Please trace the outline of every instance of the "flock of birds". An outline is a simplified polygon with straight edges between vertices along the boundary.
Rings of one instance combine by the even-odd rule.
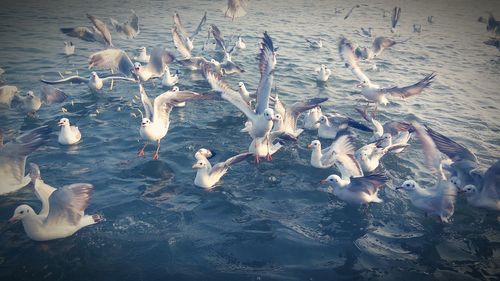
[[[305,130],[317,130],[319,138],[307,145],[311,151],[310,164],[317,169],[335,169],[335,173],[322,181],[335,196],[351,204],[364,205],[383,202],[377,192],[390,179],[377,169],[385,155],[401,153],[407,148],[413,136],[420,142],[427,167],[436,175],[435,186],[423,187],[413,180],[407,180],[394,189],[405,191],[414,207],[447,223],[454,213],[457,194],[462,192],[471,206],[500,211],[500,160],[484,172],[476,156],[469,149],[429,127],[415,122],[392,120],[382,124],[376,118],[377,106],[386,106],[391,98],[408,98],[420,95],[435,79],[436,73],[430,73],[414,84],[410,86],[383,88],[371,81],[360,66],[361,62],[373,63],[385,49],[405,42],[382,36],[374,38],[372,47],[361,47],[344,37],[339,40],[338,51],[345,64],[359,82],[360,94],[368,105],[356,108],[366,123],[338,113],[324,113],[321,106],[328,98],[308,98],[287,106],[272,89],[277,60],[275,43],[266,31],[259,44],[258,65],[260,80],[255,92],[250,92],[241,81],[234,90],[223,78],[227,75],[244,72],[243,68],[232,60],[232,56],[248,48],[240,35],[228,44],[215,24],[208,24],[208,36],[202,47],[203,53],[212,48],[224,55],[222,62],[193,54],[195,39],[206,25],[207,17],[205,13],[196,29],[190,34],[183,25],[179,13],[173,16],[172,39],[178,56],[160,46],[149,51],[144,46],[138,50],[138,55],[131,58],[125,51],[114,47],[110,31],[104,22],[95,16],[87,15],[93,27],[61,28],[62,33],[85,41],[102,43],[106,48],[89,56],[89,68],[111,70],[110,74],[100,75],[93,71],[89,77],[72,76],[56,80],[41,80],[45,85],[38,96],[31,92],[22,97],[15,86],[5,85],[0,88],[0,103],[17,106],[32,116],[45,104],[60,103],[68,97],[63,91],[52,86],[56,84],[86,84],[92,93],[102,93],[105,83],[118,81],[137,84],[143,108],[139,132],[145,143],[136,155],[143,156],[150,141],[157,144],[152,159],[159,159],[162,139],[166,137],[170,126],[170,114],[173,108],[186,106],[186,102],[190,102],[221,98],[239,109],[248,120],[241,132],[248,133],[252,139],[247,151],[216,164],[210,162],[213,152],[203,147],[194,154],[196,161],[191,167],[197,170],[194,185],[209,189],[213,188],[228,171],[231,166],[253,157],[258,164],[262,157],[268,160],[284,146],[295,142]],[[30,163],[29,173],[25,175],[26,158],[48,141],[51,130],[47,125],[25,132],[6,144],[0,141],[0,194],[8,194],[32,183],[36,195],[42,203],[42,210],[37,213],[27,204],[16,208],[10,221],[22,221],[26,233],[33,240],[42,241],[67,237],[82,228],[104,220],[101,215],[85,215],[93,188],[91,184],[77,183],[57,189],[45,183],[36,164]],[[168,67],[174,63],[202,74],[213,90],[203,93],[181,90],[175,85],[181,78]],[[61,118],[58,142],[63,145],[73,145],[81,141],[82,135],[78,127],[72,126],[68,118]],[[131,20],[122,24],[111,18],[111,23],[117,33],[131,40],[140,33],[138,16],[133,10]],[[246,14],[247,0],[229,0],[224,16],[233,20]],[[144,83],[160,78],[162,87],[174,87],[151,100],[145,90]],[[353,129],[371,134],[364,146],[356,149],[353,144]],[[324,64],[316,70],[318,82],[326,82],[332,73]],[[396,33],[402,8],[394,7],[391,19],[391,32]],[[323,48],[323,39],[306,39],[311,48]],[[65,53],[69,55],[75,53],[75,44],[65,41]],[[371,29],[362,29],[360,34],[372,37]],[[492,21],[488,21],[488,30],[499,30],[496,26],[491,29]],[[349,17],[358,5],[352,8],[344,18]],[[301,115],[304,120],[301,128],[298,121]]]

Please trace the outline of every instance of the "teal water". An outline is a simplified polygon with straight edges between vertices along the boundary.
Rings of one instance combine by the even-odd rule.
[[[309,164],[310,153],[305,146],[316,137],[315,132],[304,132],[297,143],[278,152],[271,161],[256,165],[247,161],[233,167],[217,188],[209,192],[194,186],[193,153],[204,146],[217,152],[214,161],[221,161],[248,148],[251,139],[240,131],[245,121],[236,108],[226,102],[215,100],[188,103],[187,107],[173,110],[171,129],[163,142],[159,161],[152,161],[152,145],[143,159],[134,155],[141,145],[139,133],[140,118],[131,117],[142,105],[131,101],[138,92],[137,85],[118,83],[113,90],[99,95],[90,94],[85,85],[59,85],[71,97],[60,105],[43,106],[36,118],[27,117],[13,109],[0,109],[0,127],[9,134],[43,125],[50,125],[54,130],[50,143],[32,154],[29,161],[39,164],[45,182],[57,187],[76,182],[90,182],[96,188],[87,212],[104,214],[107,221],[84,229],[69,238],[43,243],[31,241],[25,234],[21,224],[10,225],[6,222],[18,204],[27,203],[38,209],[40,205],[30,187],[0,198],[0,279],[5,280],[340,280],[362,279],[383,280],[484,280],[498,278],[500,265],[500,240],[498,213],[471,208],[460,198],[451,224],[439,224],[413,207],[405,196],[391,189],[407,178],[418,178],[422,183],[434,184],[432,175],[424,166],[419,144],[413,140],[410,149],[399,155],[389,155],[383,162],[383,169],[392,178],[381,193],[384,204],[373,205],[367,210],[348,205],[320,189],[319,181],[335,171],[314,169]],[[225,1],[123,1],[118,4],[105,1],[5,1],[0,12],[0,66],[7,71],[1,78],[24,91],[41,88],[40,78],[58,78],[57,72],[70,72],[88,76],[87,57],[102,47],[98,44],[85,42],[62,35],[58,28],[90,24],[85,16],[87,12],[106,20],[110,16],[125,22],[133,8],[140,17],[141,32],[135,40],[125,40],[112,31],[114,44],[132,55],[138,47],[162,45],[174,50],[170,33],[174,10],[179,13],[188,30],[192,30],[206,10],[209,23],[215,23],[226,37],[241,34],[248,47],[233,57],[247,72],[225,78],[234,87],[243,80],[251,90],[256,88],[259,78],[255,57],[262,32],[267,31],[279,49],[275,80],[281,99],[288,103],[307,97],[330,97],[323,108],[359,118],[353,107],[358,99],[355,77],[345,69],[337,51],[338,38],[343,35],[363,45],[369,45],[371,41],[353,34],[357,28],[372,26],[376,35],[390,35],[389,22],[376,7],[391,10],[396,4],[402,7],[400,33],[402,38],[413,37],[409,42],[385,51],[378,62],[379,71],[367,71],[368,77],[384,86],[412,84],[434,70],[438,73],[435,83],[420,96],[379,108],[378,117],[383,122],[390,119],[416,121],[427,124],[472,150],[486,168],[500,157],[499,89],[500,63],[498,50],[482,43],[488,36],[484,25],[476,20],[490,10],[500,18],[499,1],[457,1],[453,2],[417,1],[368,1],[369,7],[356,9],[348,20],[334,13],[335,7],[349,8],[353,5],[342,1],[250,1],[247,15],[232,22],[221,16]],[[62,116],[78,122],[84,139],[76,146],[68,148],[57,144],[57,122]],[[170,67],[181,71],[181,88],[206,93],[210,88],[201,75],[190,72],[175,64]],[[317,85],[313,70],[322,63],[326,64],[334,71],[326,85]],[[319,52],[308,48],[304,38],[320,36],[327,42]],[[77,55],[67,58],[63,55],[63,40],[75,42]],[[165,91],[147,82],[146,89],[151,97]],[[358,148],[369,136],[360,132],[354,142]],[[424,29],[420,35],[411,32],[413,23],[421,23]],[[206,27],[194,43],[199,53]],[[435,24],[427,24],[427,15],[433,15]]]

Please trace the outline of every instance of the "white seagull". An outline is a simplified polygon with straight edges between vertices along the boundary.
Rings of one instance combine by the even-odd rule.
[[[331,70],[325,65],[323,64],[322,63],[318,69],[316,69],[317,77],[317,81],[322,82],[326,82],[331,74]]]
[[[93,93],[98,93],[103,87],[105,82],[114,80],[118,80],[132,82],[137,82],[134,79],[126,77],[116,76],[112,76],[100,77],[96,72],[92,72],[89,78],[86,78],[78,76],[77,75],[68,77],[58,80],[53,81],[42,79],[40,81],[46,84],[52,85],[68,83],[77,84],[86,84]]]
[[[169,116],[171,111],[175,104],[199,97],[201,96],[196,93],[188,91],[165,92],[154,99],[154,104],[152,104],[147,95],[142,84],[139,84],[142,104],[143,104],[145,113],[141,121],[140,132],[141,138],[146,141],[146,142],[142,148],[138,153],[139,156],[144,156],[144,151],[149,141],[157,141],[157,148],[153,156],[153,160],[157,160],[159,156],[160,144],[161,139],[165,137],[168,131],[170,123]]]
[[[322,48],[323,46],[323,39],[321,38],[317,39],[319,40],[310,39],[306,39],[306,42],[309,43],[309,47],[316,49]]]
[[[358,149],[354,154],[356,159],[362,168],[363,172],[368,173],[374,171],[378,167],[383,156],[384,156],[390,151],[403,149],[410,145],[406,144],[394,144],[383,146],[379,145],[379,141],[374,143],[370,143]],[[382,137],[383,141],[387,138],[391,138],[391,135],[389,133],[385,133]]]
[[[349,127],[368,132],[372,132],[373,130],[362,123],[358,122],[351,118],[338,113],[328,113],[321,115],[317,122],[319,125],[318,130],[318,134],[319,138],[332,139],[336,138],[338,132]]]
[[[165,67],[163,78],[161,84],[166,87],[171,87],[178,83],[179,82],[179,78],[177,70],[175,74],[171,74],[168,65]]]
[[[413,180],[407,180],[400,186],[396,187],[396,190],[404,190],[408,196],[413,205],[417,208],[424,211],[428,214],[439,218],[441,222],[448,222],[455,210],[455,202],[457,193],[457,189],[451,181],[447,179],[443,171],[441,162],[440,153],[431,137],[428,134],[425,129],[418,124],[414,123],[413,126],[414,126],[417,137],[422,145],[422,148],[424,153],[426,166],[434,173],[436,174],[437,180],[434,188],[422,188]]]
[[[358,205],[366,205],[372,202],[381,203],[384,201],[378,197],[378,191],[389,179],[384,175],[378,174],[374,174],[360,177],[342,178],[334,174],[321,181],[322,184],[327,184],[333,188],[333,194],[348,203]]]
[[[56,189],[46,184],[41,180],[39,170],[37,166],[33,165],[30,173],[32,182],[34,183],[36,196],[42,201],[42,210],[37,214],[29,205],[21,205],[16,208],[13,215],[9,221],[13,222],[21,220],[25,231],[29,238],[36,241],[45,241],[63,238],[70,236],[82,228],[96,223],[102,221],[103,217],[97,214],[91,215],[85,215],[84,212],[90,202],[93,185],[86,183],[78,183],[69,185]]]
[[[142,63],[148,63],[150,60],[150,56],[147,52],[147,48],[143,46],[138,49],[139,53],[139,55],[133,57],[133,60]]]
[[[64,44],[64,52],[66,56],[70,56],[74,54],[75,52],[75,45],[70,40],[69,42],[65,41]]]
[[[71,126],[68,118],[61,118],[58,124],[61,128],[61,129],[58,136],[58,142],[63,145],[71,145],[76,143],[80,141],[81,139],[81,134],[79,128],[76,126]]]
[[[480,208],[483,208],[495,211],[500,211],[500,161],[497,161],[488,169],[482,178],[482,185],[478,187],[474,185],[470,184],[466,185],[458,191],[459,193],[464,194],[469,205]]]
[[[3,135],[0,131],[0,195],[14,192],[30,183],[30,177],[25,175],[25,166],[27,157],[49,140],[50,128],[47,126],[43,126],[26,132],[19,136],[9,143],[3,144]]]
[[[49,85],[42,85],[40,93],[41,94],[37,95],[32,91],[28,91],[25,97],[20,96],[16,98],[20,101],[20,107],[23,111],[29,115],[33,116],[40,108],[42,104],[60,103],[65,100],[68,96],[61,90],[56,88]]]
[[[197,169],[197,173],[194,182],[195,185],[203,188],[210,189],[219,182],[219,181],[226,173],[231,166],[242,161],[248,157],[253,155],[253,153],[247,152],[228,158],[226,161],[218,163],[213,166],[210,166],[206,163],[209,161],[199,160],[194,164],[192,166],[193,169]]]
[[[304,128],[307,130],[315,130],[319,128],[319,123],[316,121],[319,121],[319,118],[323,115],[320,106],[311,109],[306,112],[304,116]]]

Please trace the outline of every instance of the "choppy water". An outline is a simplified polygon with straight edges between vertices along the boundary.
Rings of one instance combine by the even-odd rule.
[[[58,145],[55,131],[51,143],[31,156],[30,161],[39,164],[45,181],[56,187],[75,182],[91,182],[95,187],[94,197],[87,211],[104,214],[108,221],[83,229],[70,238],[43,243],[33,242],[25,235],[21,224],[0,223],[0,279],[5,280],[333,280],[341,279],[410,280],[483,280],[500,277],[500,238],[498,213],[474,209],[459,200],[452,223],[444,225],[427,218],[412,206],[404,196],[390,189],[410,176],[432,185],[433,177],[423,166],[419,146],[416,142],[403,154],[386,158],[382,166],[393,179],[380,195],[385,202],[363,210],[346,204],[319,189],[319,181],[334,171],[313,169],[309,164],[309,151],[304,147],[316,136],[310,132],[303,133],[298,143],[277,153],[272,161],[256,165],[249,162],[235,166],[216,189],[209,192],[194,186],[193,153],[202,146],[217,151],[216,162],[248,149],[249,137],[239,132],[245,120],[232,105],[219,101],[190,103],[186,108],[174,110],[171,116],[174,122],[162,146],[160,161],[151,161],[151,146],[144,159],[134,156],[140,146],[138,128],[140,120],[130,117],[130,102],[138,86],[121,83],[112,91],[99,96],[89,94],[86,86],[60,86],[70,97],[63,105],[70,113],[63,114],[59,105],[42,107],[35,120],[13,110],[1,109],[1,128],[11,133],[47,124],[57,130],[57,121],[64,116],[77,120],[83,135],[83,142],[69,149]],[[378,62],[380,71],[367,71],[371,79],[385,86],[412,84],[433,70],[438,74],[436,81],[423,95],[403,101],[396,101],[379,110],[379,119],[416,120],[430,125],[473,150],[487,167],[500,157],[499,87],[500,63],[498,50],[482,43],[487,37],[485,25],[477,22],[477,17],[491,10],[500,17],[500,1],[455,1],[451,2],[403,1],[369,2],[370,7],[355,10],[348,20],[334,13],[334,7],[352,7],[343,1],[251,1],[246,16],[232,22],[221,17],[224,1],[123,1],[119,4],[102,1],[73,1],[7,1],[0,11],[0,66],[6,70],[3,79],[24,91],[40,88],[40,77],[58,78],[57,71],[77,71],[85,77],[89,74],[86,64],[88,55],[101,47],[97,44],[73,40],[77,46],[77,55],[66,59],[62,53],[64,40],[70,40],[59,32],[58,28],[89,24],[85,16],[87,12],[102,18],[112,16],[123,22],[129,17],[129,9],[134,9],[140,17],[141,34],[134,40],[124,40],[114,33],[114,44],[131,54],[140,46],[165,45],[173,49],[170,32],[173,12],[178,11],[189,30],[195,27],[204,11],[208,11],[208,22],[216,24],[225,36],[241,34],[249,47],[232,58],[246,69],[247,73],[226,77],[232,85],[244,80],[251,90],[258,84],[256,60],[257,44],[264,31],[268,31],[279,51],[275,81],[281,98],[289,103],[304,97],[330,97],[324,107],[357,117],[353,107],[357,99],[354,76],[343,67],[336,48],[339,36],[343,35],[364,45],[371,42],[353,34],[356,28],[372,26],[378,35],[389,35],[389,22],[376,7],[390,9],[397,5],[402,7],[400,34],[413,37],[408,43],[386,51]],[[29,187],[0,198],[0,219],[6,221],[20,202],[39,207],[39,203]],[[210,88],[200,75],[183,70],[180,88],[203,92]],[[312,72],[322,62],[333,68],[333,75],[326,85],[317,85]],[[306,47],[305,38],[319,36],[326,40],[326,46],[317,52]],[[421,35],[412,33],[413,22],[423,24]],[[148,84],[147,89],[151,97],[163,91]],[[428,15],[433,15],[436,23],[429,25],[426,21]],[[367,135],[361,134],[355,145],[360,145]],[[202,40],[201,35],[195,44],[198,51]]]

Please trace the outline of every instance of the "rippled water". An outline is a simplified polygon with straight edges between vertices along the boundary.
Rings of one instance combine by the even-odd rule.
[[[387,156],[382,166],[392,178],[382,193],[383,204],[374,204],[367,210],[345,204],[319,188],[319,181],[334,171],[313,169],[309,164],[309,151],[304,147],[316,136],[311,132],[304,133],[297,144],[286,148],[275,155],[273,161],[255,165],[249,162],[236,165],[215,189],[209,192],[194,186],[193,153],[202,146],[217,151],[216,162],[248,149],[250,138],[239,131],[245,120],[232,105],[221,101],[194,102],[173,111],[171,129],[162,146],[160,161],[151,161],[152,146],[143,159],[134,155],[140,147],[138,128],[140,120],[129,116],[140,104],[130,105],[132,97],[138,94],[137,86],[120,83],[112,90],[100,95],[91,95],[85,85],[60,86],[70,97],[62,106],[69,110],[64,115],[59,105],[42,107],[35,120],[13,110],[1,109],[1,128],[11,133],[47,124],[57,130],[57,121],[64,116],[76,121],[83,133],[83,141],[71,149],[58,145],[55,131],[50,144],[32,155],[29,160],[39,164],[45,181],[56,187],[75,182],[90,182],[96,187],[88,213],[103,213],[108,221],[84,229],[69,238],[43,243],[33,242],[25,235],[21,224],[0,223],[0,279],[5,280],[332,280],[340,279],[415,280],[460,280],[498,278],[500,265],[500,240],[498,214],[469,207],[460,199],[457,203],[457,210],[450,224],[439,224],[415,209],[403,195],[391,188],[410,176],[432,185],[432,175],[423,167],[420,146],[415,142],[404,154]],[[362,44],[370,45],[370,40],[354,35],[355,28],[373,26],[377,35],[389,35],[389,22],[376,7],[390,10],[396,5],[402,6],[400,33],[402,38],[413,37],[408,43],[385,51],[378,62],[379,71],[366,71],[371,79],[385,86],[411,84],[434,70],[439,75],[432,87],[420,96],[403,101],[398,100],[379,110],[379,119],[416,120],[429,125],[470,148],[486,168],[500,157],[499,87],[500,63],[498,50],[481,43],[488,38],[484,24],[477,22],[477,17],[491,11],[500,16],[500,1],[456,1],[452,3],[429,1],[377,1],[355,11],[348,20],[343,20],[344,13],[335,16],[334,7],[351,8],[345,1],[250,1],[247,15],[232,22],[221,17],[224,1],[123,1],[119,4],[102,1],[73,1],[7,1],[0,11],[0,66],[6,70],[3,79],[24,91],[40,88],[39,78],[58,78],[57,72],[77,72],[86,77],[89,73],[86,64],[89,54],[99,49],[100,45],[75,40],[77,55],[66,59],[62,53],[64,40],[70,40],[59,32],[58,28],[89,24],[85,16],[87,12],[102,18],[112,16],[121,21],[128,19],[131,8],[140,16],[141,34],[134,40],[124,40],[114,33],[114,44],[132,54],[137,47],[164,45],[173,49],[170,32],[174,10],[179,12],[185,25],[192,31],[204,12],[208,10],[208,22],[216,24],[226,36],[241,34],[249,47],[232,58],[246,69],[246,73],[227,77],[232,86],[243,80],[254,90],[259,80],[255,58],[258,40],[267,29],[279,51],[275,82],[281,98],[289,103],[304,97],[330,97],[324,107],[357,117],[353,107],[358,97],[354,76],[343,67],[337,52],[338,38],[343,35]],[[0,218],[6,221],[20,202],[41,206],[28,186],[16,193],[0,197]],[[200,76],[173,65],[183,73],[180,88],[203,92],[210,87]],[[312,72],[322,62],[333,68],[333,77],[324,85],[317,85]],[[326,41],[326,46],[317,52],[307,47],[304,38],[320,36]],[[152,97],[163,91],[149,83],[146,88]],[[421,35],[412,33],[413,22],[423,24]],[[355,143],[358,147],[369,136],[361,134]],[[427,15],[434,15],[435,24],[427,24]],[[201,47],[202,35],[195,42],[197,51]]]

